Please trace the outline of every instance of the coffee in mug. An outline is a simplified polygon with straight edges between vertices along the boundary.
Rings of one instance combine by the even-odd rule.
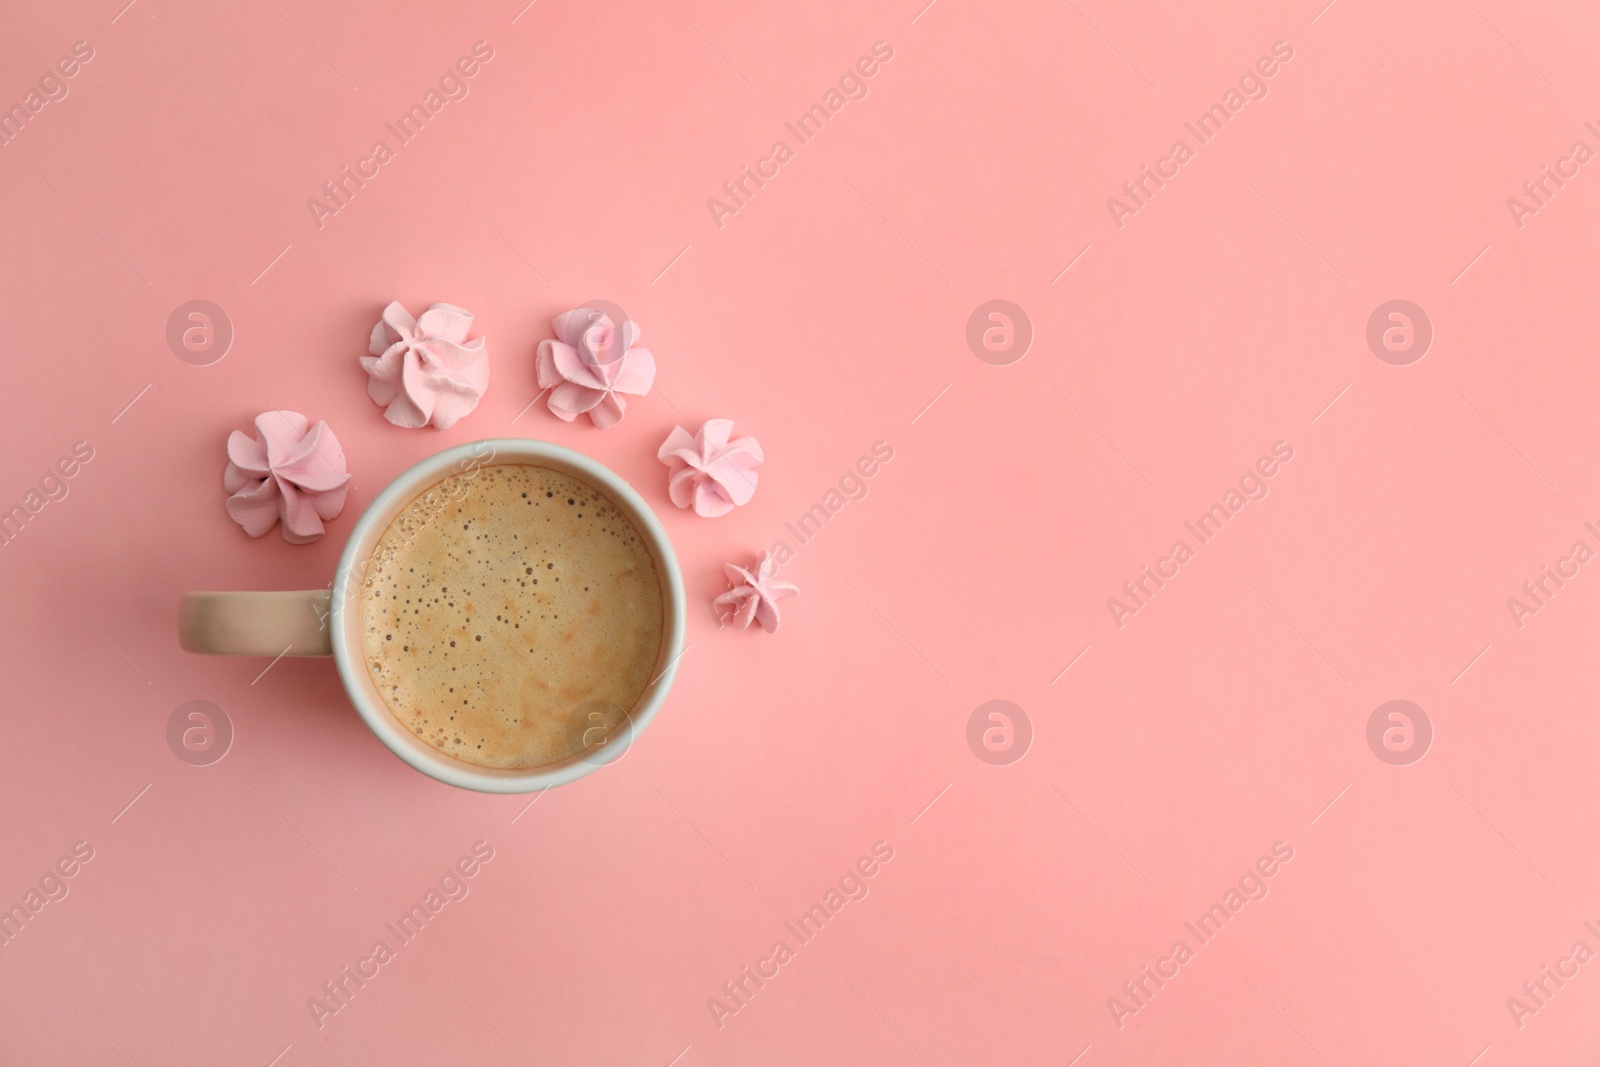
[[[503,438],[458,445],[421,460],[381,491],[351,528],[331,583],[326,589],[188,593],[180,601],[178,627],[181,646],[196,653],[260,657],[331,656],[352,704],[379,740],[410,766],[451,785],[490,793],[525,793],[571,782],[619,759],[664,705],[685,647],[685,590],[671,541],[645,501],[615,471],[570,449],[533,439]]]
[[[664,624],[661,584],[647,543],[622,511],[599,489],[567,473],[532,464],[495,464],[452,475],[424,491],[391,521],[367,563],[359,594],[362,657],[378,693],[396,719],[425,743],[450,756],[486,768],[531,768],[559,762],[602,742],[638,701],[656,670]]]

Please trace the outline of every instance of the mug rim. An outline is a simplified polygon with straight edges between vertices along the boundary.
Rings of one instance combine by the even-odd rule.
[[[334,576],[329,611],[331,647],[343,688],[363,720],[389,750],[415,769],[446,784],[480,792],[506,794],[540,791],[576,780],[620,758],[662,706],[675,678],[686,630],[686,600],[682,574],[670,540],[655,513],[625,479],[596,460],[565,446],[529,438],[489,438],[460,444],[428,456],[399,474],[371,501],[349,534]],[[589,751],[552,764],[531,768],[490,768],[476,766],[434,749],[401,724],[375,691],[359,648],[359,630],[346,619],[346,605],[358,602],[365,568],[379,539],[402,509],[432,485],[457,472],[462,460],[483,459],[479,450],[488,444],[492,456],[478,466],[521,462],[567,469],[606,493],[625,513],[650,545],[665,598],[662,641],[655,676],[628,715],[629,726],[599,756]]]

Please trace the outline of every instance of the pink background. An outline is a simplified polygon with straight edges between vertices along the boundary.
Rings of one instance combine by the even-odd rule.
[[[595,1063],[606,1064],[1579,1064],[1600,1052],[1600,962],[1585,965],[1536,1012],[1515,1017],[1506,1002],[1600,925],[1595,708],[1600,581],[1586,566],[1520,627],[1506,602],[1600,523],[1593,255],[1600,191],[1590,163],[1519,229],[1506,202],[1600,119],[1599,17],[1581,5],[1476,1],[1183,4],[904,2],[754,5],[702,0],[440,4],[78,0],[13,7],[0,43],[0,102],[18,101],[80,39],[95,56],[0,154],[0,313],[8,351],[0,506],[16,505],[78,440],[95,456],[0,554],[6,649],[0,905],[12,906],[79,840],[95,855],[0,952],[0,1062],[99,1064]],[[176,647],[176,602],[185,589],[321,587],[358,513],[398,471],[444,446],[504,434],[541,437],[581,449],[625,475],[662,514],[690,586],[690,647],[668,706],[622,762],[538,801],[458,792],[407,769],[361,725],[325,661],[198,659]],[[274,406],[329,420],[348,452],[356,488],[327,539],[305,548],[244,536],[222,509],[225,436]],[[493,386],[477,411],[447,433],[392,428],[366,396],[357,357],[385,301],[470,307],[493,355]],[[607,432],[556,421],[535,398],[532,353],[554,313],[602,297],[629,309],[658,360],[658,389]],[[772,544],[880,440],[895,456],[782,572],[802,588],[777,635],[717,628],[720,567]],[[768,456],[753,503],[715,522],[672,509],[654,452],[670,428],[713,416],[759,436]],[[469,888],[320,1028],[307,1004],[480,840],[495,850]],[[480,40],[494,58],[320,230],[305,204]],[[1279,41],[1294,53],[1229,125],[1119,229],[1106,204]],[[1106,606],[1280,440],[1295,457],[1121,629]],[[223,306],[237,335],[220,363],[188,366],[165,343],[168,315],[197,297]],[[224,760],[196,768],[168,751],[168,717],[195,698],[223,706],[237,734]],[[1436,331],[1424,359],[1394,367],[1367,348],[1367,317],[1392,298],[1420,304]],[[1036,335],[1022,360],[994,367],[967,347],[967,317],[992,298],[1021,305]],[[1367,747],[1368,717],[1396,697],[1421,706],[1435,733],[1424,759],[1395,767]],[[1034,737],[1019,763],[986,764],[967,745],[968,718],[991,698],[1022,707]],[[785,128],[881,39],[895,54],[817,138],[798,147]],[[1185,930],[1281,840],[1294,854],[1209,945]],[[894,855],[808,945],[786,930],[881,840]],[[720,229],[706,202],[781,137],[796,156]],[[1122,1026],[1107,1002],[1182,938],[1195,955]],[[707,1007],[781,938],[795,954],[735,1015]]]

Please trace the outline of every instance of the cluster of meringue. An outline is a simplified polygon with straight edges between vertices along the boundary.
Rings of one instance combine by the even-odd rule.
[[[733,608],[731,622],[740,629],[747,629],[753,621],[757,621],[768,632],[775,632],[779,625],[778,600],[798,593],[798,588],[791,583],[777,580],[775,576],[777,567],[769,552],[763,552],[750,569],[730,564],[724,565],[724,572],[730,586],[729,591],[714,599],[713,606]]]
[[[228,515],[255,539],[279,525],[285,541],[299,545],[318,539],[344,506],[350,483],[344,453],[325,422],[280,409],[257,415],[254,438],[237,430],[230,435],[224,482]],[[400,427],[446,430],[475,409],[489,386],[490,371],[486,339],[469,339],[475,320],[471,311],[439,302],[414,318],[399,301],[385,306],[369,338],[369,354],[358,361],[368,375],[368,394],[389,422]],[[599,307],[582,307],[563,313],[551,321],[555,337],[538,343],[535,376],[552,415],[570,423],[587,414],[593,427],[604,430],[622,421],[628,396],[643,397],[653,389],[656,369],[653,353],[637,344],[642,331],[631,319]],[[753,498],[764,453],[753,435],[734,437],[732,419],[708,419],[694,434],[676,425],[656,453],[668,470],[668,494],[673,504],[704,517],[720,517]],[[731,608],[731,622],[742,629],[757,621],[768,632],[778,629],[777,601],[798,592],[793,584],[775,580],[775,562],[766,552],[748,568],[725,564],[730,590],[715,599],[714,606]]]
[[[344,505],[350,480],[343,451],[326,422],[318,421],[313,427],[303,414],[279,410],[262,413],[255,419],[256,437],[234,430],[227,443],[229,463],[224,474],[228,513],[252,538],[260,538],[281,521],[283,539],[296,545],[316,540],[324,533],[324,523],[336,517]]]
[[[488,353],[485,339],[466,340],[475,319],[471,312],[449,304],[435,304],[416,319],[398,302],[390,302],[371,332],[368,355],[359,359],[369,376],[368,393],[392,424],[415,429],[431,424],[443,431],[476,408],[489,383]]]
[[[693,508],[696,514],[706,517],[718,517],[748,502],[755,492],[758,476],[754,469],[763,459],[762,447],[753,436],[744,436],[730,441],[733,422],[727,419],[708,419],[693,436],[676,425],[658,451],[658,459],[669,468],[669,497],[678,508]]]
[[[549,390],[548,410],[565,421],[572,422],[580,415],[588,414],[593,425],[602,430],[621,421],[626,407],[623,395],[646,396],[654,384],[655,364],[651,351],[635,345],[642,331],[629,319],[617,324],[603,309],[579,308],[557,316],[551,323],[557,339],[541,341],[537,347],[536,376],[541,390]]]

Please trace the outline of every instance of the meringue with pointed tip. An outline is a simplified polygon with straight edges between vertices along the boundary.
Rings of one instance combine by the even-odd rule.
[[[548,406],[551,412],[568,423],[587,412],[594,427],[604,429],[622,420],[626,405],[622,394],[644,396],[652,389],[656,369],[653,354],[647,349],[635,346],[642,332],[630,319],[617,324],[606,312],[595,308],[580,308],[560,314],[551,323],[557,338],[541,340],[537,348],[536,373],[539,388],[550,391]]]
[[[798,594],[795,584],[777,580],[773,577],[775,565],[769,552],[763,552],[752,570],[730,564],[724,564],[724,572],[733,588],[713,600],[715,607],[730,606],[734,609],[731,620],[740,630],[747,629],[752,621],[758,621],[767,632],[775,632],[779,625],[778,600]]]
[[[713,419],[706,421],[697,434],[691,436],[680,426],[676,426],[658,451],[658,458],[669,467],[669,494],[673,503],[680,508],[692,507],[696,513],[705,517],[721,516],[752,499],[759,477],[753,468],[764,459],[760,443],[752,436],[743,436],[730,442],[729,437],[734,424],[730,419]]]
[[[370,356],[360,357],[360,363],[369,374],[368,395],[383,408],[389,422],[409,429],[431,424],[442,431],[476,408],[489,383],[490,370],[485,338],[466,340],[475,319],[470,311],[444,303],[435,304],[416,319],[398,302],[390,302],[373,329],[369,344]]]
[[[350,479],[343,450],[324,420],[312,426],[306,416],[290,411],[267,411],[255,417],[256,438],[236,430],[230,435],[227,447],[229,463],[224,473],[224,488],[231,494],[225,504],[229,515],[253,538],[260,538],[281,521],[283,538],[294,545],[312,542],[324,534],[324,522],[333,520],[344,507]]]

